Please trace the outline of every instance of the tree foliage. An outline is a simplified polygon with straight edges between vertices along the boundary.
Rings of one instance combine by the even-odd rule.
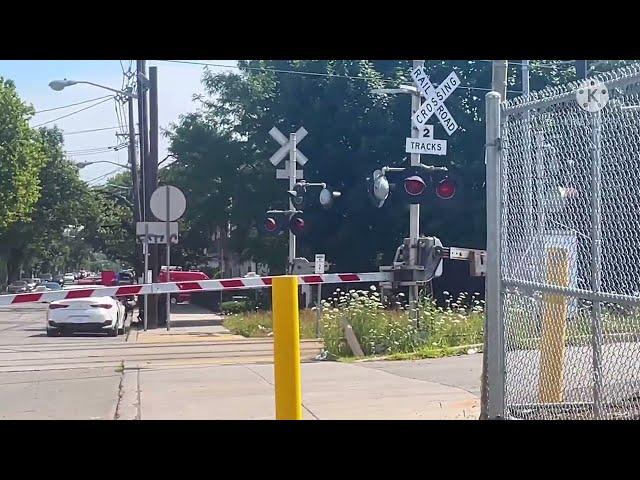
[[[39,179],[38,174],[44,162],[44,154],[37,133],[29,127],[28,120],[35,110],[23,102],[18,95],[13,82],[0,77],[0,235],[16,222],[29,220],[35,204],[39,197]]]

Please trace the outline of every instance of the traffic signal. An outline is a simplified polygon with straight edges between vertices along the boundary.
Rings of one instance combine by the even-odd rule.
[[[286,217],[281,213],[266,213],[261,224],[258,226],[263,234],[273,236],[281,234],[287,226]]]
[[[398,189],[400,195],[404,201],[410,204],[419,204],[438,203],[439,200],[450,200],[455,197],[458,190],[458,186],[456,181],[446,170],[433,170],[425,166],[412,166],[405,169],[402,175],[402,183]]]
[[[382,170],[375,170],[371,177],[367,178],[367,191],[369,199],[376,208],[381,208],[389,195],[390,189],[389,181]]]
[[[299,209],[303,208],[305,204],[306,185],[298,183],[292,188],[294,189],[287,191],[290,197],[294,208]]]
[[[304,218],[301,213],[295,213],[289,217],[289,229],[294,235],[298,237],[302,237],[306,235],[309,231],[309,227],[308,223]]]

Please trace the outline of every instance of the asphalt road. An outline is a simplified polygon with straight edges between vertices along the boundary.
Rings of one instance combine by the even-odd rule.
[[[216,315],[194,311],[197,307],[177,306],[171,332],[161,329],[142,332],[127,325],[126,334],[116,337],[86,333],[60,337],[47,337],[45,329],[46,304],[29,304],[0,308],[0,419],[123,419],[274,418],[273,353],[272,338],[245,339],[225,333]],[[303,364],[303,383],[305,418],[370,418],[374,419],[451,418],[477,418],[481,355],[409,362],[363,362],[355,364],[316,362]],[[305,340],[300,351],[303,359],[313,358],[318,352],[319,343]]]

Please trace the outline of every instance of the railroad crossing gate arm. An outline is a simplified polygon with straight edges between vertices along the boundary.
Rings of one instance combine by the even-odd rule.
[[[471,249],[455,247],[440,247],[440,253],[443,258],[453,260],[469,261],[470,265],[470,272],[471,276],[486,276],[486,257],[487,253],[485,250]]]

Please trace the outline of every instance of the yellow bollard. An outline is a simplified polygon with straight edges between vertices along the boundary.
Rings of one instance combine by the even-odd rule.
[[[276,420],[302,420],[302,396],[301,389],[300,356],[299,316],[298,303],[298,280],[296,276],[281,276],[272,279],[272,307],[274,342],[274,367],[276,414]]]
[[[563,382],[564,357],[566,338],[568,305],[567,297],[557,294],[546,294],[544,298],[542,322],[541,348],[539,386],[539,402],[544,403],[559,403],[563,401]],[[561,248],[552,248],[548,250],[547,265],[547,283],[558,286],[565,287],[569,285],[569,269],[567,251]]]

